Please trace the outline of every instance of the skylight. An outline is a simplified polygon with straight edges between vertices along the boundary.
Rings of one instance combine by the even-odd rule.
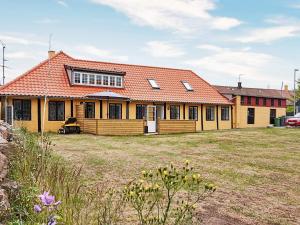
[[[152,88],[159,89],[160,88],[156,81],[157,80],[152,79],[148,79],[149,82],[152,87]]]
[[[182,82],[185,87],[188,91],[193,91],[193,88],[192,87],[188,82],[184,81]]]

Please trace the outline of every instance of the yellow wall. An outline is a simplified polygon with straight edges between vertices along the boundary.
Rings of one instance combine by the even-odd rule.
[[[270,110],[272,109],[276,109],[276,117],[286,116],[286,108],[275,107],[255,106],[245,106],[240,104],[241,100],[239,95],[236,98],[236,103],[234,107],[234,128],[241,128],[262,127],[266,127],[271,124],[270,123]],[[247,122],[248,108],[255,108],[255,120],[254,124],[248,124]]]

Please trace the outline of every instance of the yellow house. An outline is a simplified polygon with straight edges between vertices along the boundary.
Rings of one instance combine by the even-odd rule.
[[[286,94],[284,90],[267,89],[253,88],[244,88],[240,82],[239,82],[237,87],[227,86],[215,86],[216,89],[234,103],[233,112],[233,128],[263,127],[266,127],[271,124],[275,124],[275,118],[281,117],[286,115],[286,106],[287,102],[286,98]]]
[[[48,59],[44,61],[24,74],[0,88],[1,102],[1,118],[17,127],[23,126],[34,132],[38,132],[42,130],[56,132],[68,117],[76,117],[81,125],[81,130],[88,133],[112,135],[154,133],[170,133],[193,132],[216,129],[230,129],[234,126],[232,118],[235,108],[232,102],[222,95],[213,87],[193,72],[189,70],[122,64],[110,63],[75,59],[62,52],[56,54],[50,50]]]

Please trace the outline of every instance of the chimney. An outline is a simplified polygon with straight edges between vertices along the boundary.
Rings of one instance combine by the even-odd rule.
[[[242,82],[238,82],[238,89],[242,89]]]
[[[284,85],[284,89],[285,91],[289,91],[288,85]]]
[[[55,51],[51,50],[49,50],[48,53],[48,58],[50,59],[56,54]]]

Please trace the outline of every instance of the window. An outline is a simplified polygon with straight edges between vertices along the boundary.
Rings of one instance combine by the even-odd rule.
[[[276,109],[270,109],[270,124],[275,124],[276,113]]]
[[[91,74],[89,76],[89,84],[95,84],[95,75]]]
[[[146,118],[147,106],[148,105],[142,105],[138,104],[140,105],[136,105],[136,119],[144,119],[145,116]]]
[[[248,96],[247,99],[247,104],[250,105],[251,105],[251,96]]]
[[[271,106],[274,106],[274,99],[271,99]]]
[[[247,121],[248,124],[254,124],[255,122],[255,109],[253,108],[248,108]]]
[[[178,105],[171,105],[170,108],[170,119],[179,120],[180,118],[180,106]]]
[[[266,106],[267,104],[267,98],[264,98],[263,101],[263,106]]]
[[[109,78],[108,76],[103,76],[103,85],[108,86],[108,82]]]
[[[120,77],[116,77],[116,86],[118,87],[122,87],[122,78]]]
[[[83,84],[87,84],[88,82],[88,74],[82,74],[82,82]]]
[[[189,120],[198,120],[198,107],[196,106],[190,106],[189,109]]]
[[[157,85],[156,80],[152,79],[148,79],[149,82],[152,87],[152,88],[159,89],[160,88],[158,84]]]
[[[64,121],[65,119],[65,103],[62,101],[49,101],[48,106],[48,120],[51,121]]]
[[[243,96],[241,96],[241,105],[244,105],[245,103],[245,97]]]
[[[281,107],[282,105],[282,100],[280,99],[278,99],[278,106]]]
[[[256,102],[257,107],[260,103],[259,102],[260,98],[258,97],[257,96],[255,100]]]
[[[95,103],[93,102],[86,102],[85,105],[85,118],[95,118]]]
[[[110,86],[115,86],[115,78],[116,77],[112,76],[110,78]]]
[[[228,121],[229,119],[229,113],[230,115],[229,111],[229,107],[227,106],[225,107],[221,107],[221,120],[224,121]]]
[[[15,99],[17,100],[13,100],[13,104],[14,118],[16,120],[24,120],[28,121],[31,120],[31,100],[27,100],[21,99],[19,100]]]
[[[97,75],[96,78],[96,84],[98,85],[102,85],[102,76],[101,75]]]
[[[206,120],[209,121],[214,121],[215,119],[215,107],[213,106],[210,106],[206,107]]]
[[[80,82],[80,73],[74,73],[74,83],[79,84],[80,84],[81,80]]]
[[[188,82],[184,81],[182,82],[185,87],[187,90],[188,91],[193,91],[193,88],[192,87]]]
[[[122,105],[120,104],[109,104],[109,119],[122,119]]]

